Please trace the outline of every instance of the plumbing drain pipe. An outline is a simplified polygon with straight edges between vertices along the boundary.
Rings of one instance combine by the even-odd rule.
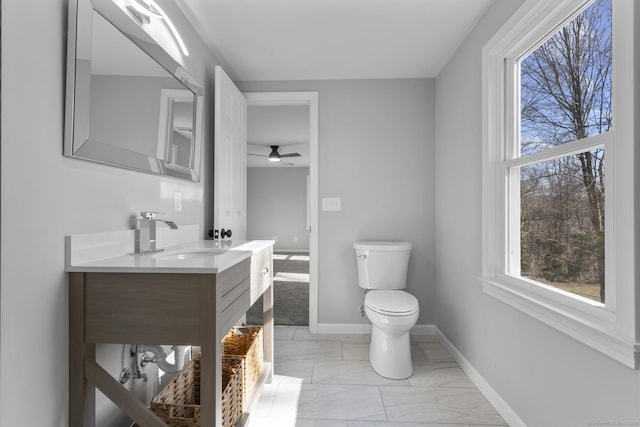
[[[143,351],[153,353],[154,357],[151,358],[146,356],[142,359],[145,363],[149,362],[157,364],[158,368],[167,373],[173,374],[177,373],[183,369],[185,362],[187,346],[179,345],[174,345],[170,348],[174,351],[174,358],[175,362],[171,363],[166,360],[170,353],[165,351],[163,347],[159,345],[149,345],[145,344],[143,347]]]

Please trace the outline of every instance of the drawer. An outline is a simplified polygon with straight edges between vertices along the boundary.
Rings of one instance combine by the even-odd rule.
[[[254,254],[251,259],[250,294],[250,302],[252,306],[256,301],[272,283],[273,276],[272,265],[272,248],[271,246]]]

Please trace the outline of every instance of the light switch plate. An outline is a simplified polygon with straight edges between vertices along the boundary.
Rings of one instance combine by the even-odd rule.
[[[323,198],[322,201],[322,210],[325,211],[341,211],[341,199],[339,198]]]

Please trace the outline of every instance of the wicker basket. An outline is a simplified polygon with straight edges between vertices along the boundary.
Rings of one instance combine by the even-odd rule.
[[[198,354],[150,403],[150,409],[170,427],[200,427],[200,370],[201,358]],[[222,360],[222,427],[234,427],[242,414],[243,384],[243,359],[238,357],[224,356]]]
[[[248,326],[244,327],[233,328],[223,339],[222,354],[225,355],[241,356],[244,360],[244,385],[243,408],[247,407],[249,398],[257,384],[263,364],[263,331],[261,326]]]

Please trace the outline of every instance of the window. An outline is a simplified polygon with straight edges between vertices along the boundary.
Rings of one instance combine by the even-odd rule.
[[[515,125],[519,132],[506,141],[510,147],[504,164],[512,194],[508,203],[511,209],[508,231],[512,245],[509,273],[524,278],[602,303],[606,302],[605,269],[605,148],[612,143],[611,75],[612,71],[611,16],[611,0],[596,0],[543,43],[514,64],[516,71],[516,103],[519,107]]]
[[[616,41],[633,36],[633,4],[618,0],[529,0],[485,47],[483,53],[484,143],[483,178],[483,271],[481,279],[484,291],[630,366],[638,369],[637,328],[635,321],[635,245],[633,234],[636,226],[633,179],[634,164],[633,159],[633,101],[630,88],[634,85],[633,68],[633,50]]]

